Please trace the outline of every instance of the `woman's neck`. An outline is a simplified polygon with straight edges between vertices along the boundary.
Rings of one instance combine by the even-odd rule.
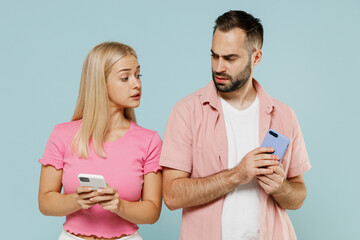
[[[128,128],[130,125],[130,120],[126,119],[124,114],[125,110],[126,109],[117,109],[114,108],[110,109],[110,116],[109,127],[109,131],[111,131],[113,129],[119,129]]]

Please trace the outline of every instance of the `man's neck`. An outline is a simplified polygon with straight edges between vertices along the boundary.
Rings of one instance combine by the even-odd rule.
[[[218,95],[226,101],[235,108],[239,110],[243,110],[246,109],[252,104],[256,97],[257,92],[252,83],[252,79],[251,79],[246,82],[246,84],[239,89],[233,92],[227,92],[229,93],[223,92],[219,92],[218,90]]]

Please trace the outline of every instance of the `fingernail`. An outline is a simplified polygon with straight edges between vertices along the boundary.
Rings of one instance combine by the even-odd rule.
[[[91,191],[93,189],[90,187],[86,189],[89,191]]]
[[[103,193],[103,190],[99,189],[101,190],[98,190],[98,193]]]
[[[92,202],[94,199],[92,198],[88,199]]]

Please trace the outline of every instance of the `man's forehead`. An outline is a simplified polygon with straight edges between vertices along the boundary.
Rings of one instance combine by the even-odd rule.
[[[220,39],[228,41],[237,42],[241,41],[240,42],[242,43],[245,42],[246,38],[246,32],[242,29],[235,27],[228,31],[223,31],[218,29],[214,32],[213,39]]]
[[[231,30],[226,32],[220,30],[216,30],[213,37],[212,46],[212,51],[217,54],[220,55],[225,55],[238,54],[242,52],[246,51],[246,34],[242,29],[238,28],[235,28]]]

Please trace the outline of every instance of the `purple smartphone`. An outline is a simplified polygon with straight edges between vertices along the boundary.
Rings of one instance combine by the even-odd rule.
[[[290,141],[289,140],[287,137],[279,133],[272,129],[269,129],[261,145],[261,147],[271,147],[275,149],[276,150],[272,153],[270,154],[274,154],[280,157],[279,164],[280,164],[283,157],[286,151]]]

